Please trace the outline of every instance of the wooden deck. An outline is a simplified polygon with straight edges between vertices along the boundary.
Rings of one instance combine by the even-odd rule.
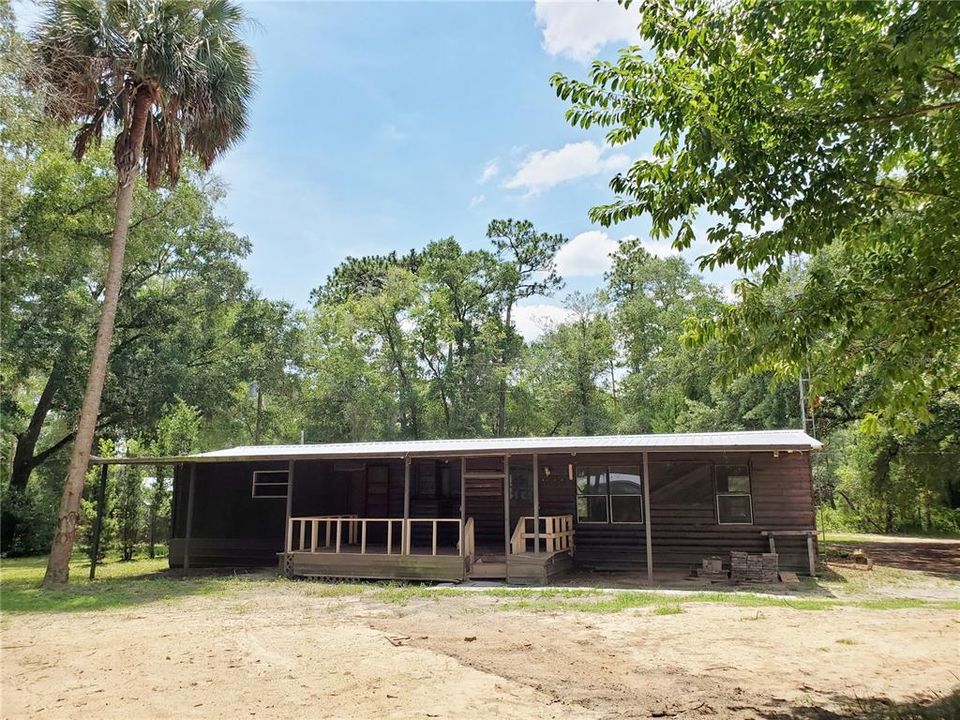
[[[342,552],[300,552],[282,553],[280,557],[281,570],[294,577],[352,579],[370,579],[436,581],[463,581],[466,576],[466,559],[455,553],[445,554],[417,553],[415,548],[410,554],[386,554],[385,547],[382,552],[371,552],[370,548],[364,553],[343,548]]]
[[[569,572],[572,567],[572,558],[568,550],[536,553],[528,552],[508,555],[506,566],[506,579],[508,583],[523,584],[545,584],[554,578]]]
[[[521,518],[513,535],[510,553],[506,555],[495,547],[476,548],[472,518],[463,523],[457,518],[361,518],[351,515],[293,517],[289,520],[285,551],[279,554],[281,572],[290,577],[432,581],[462,581],[466,579],[499,579],[522,584],[542,584],[570,569],[572,562],[572,517],[541,517],[540,527],[530,518]],[[439,542],[442,525],[453,525],[455,537],[463,540],[452,547]],[[421,534],[419,544],[414,541],[414,523],[425,525],[430,537]],[[377,542],[374,532],[378,527],[386,537]]]

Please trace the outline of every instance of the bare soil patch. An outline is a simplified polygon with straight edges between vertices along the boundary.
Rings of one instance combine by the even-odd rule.
[[[746,608],[723,604],[687,603],[678,614],[658,615],[652,607],[607,614],[560,611],[505,610],[511,599],[469,592],[389,604],[370,592],[333,596],[324,585],[263,582],[224,596],[201,596],[119,610],[84,613],[9,614],[1,624],[3,718],[359,718],[468,717],[541,718],[800,718],[853,716],[849,703],[872,697],[900,704],[918,696],[950,695],[960,683],[955,664],[960,641],[960,615],[947,609],[876,610],[851,607],[809,612],[785,607]]]
[[[960,541],[953,540],[884,538],[879,540],[862,540],[854,542],[824,542],[824,549],[833,554],[841,554],[860,548],[878,565],[900,569],[916,571],[953,578],[960,579]]]

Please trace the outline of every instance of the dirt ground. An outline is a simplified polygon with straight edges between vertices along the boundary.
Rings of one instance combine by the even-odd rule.
[[[390,603],[368,593],[328,597],[316,583],[258,583],[226,595],[193,597],[119,610],[78,613],[29,613],[5,617],[1,628],[3,718],[412,718],[416,717],[581,718],[679,717],[684,718],[833,718],[831,711],[869,697],[902,702],[919,695],[951,694],[960,683],[956,664],[960,645],[960,612],[943,609],[880,610],[850,607],[808,612],[787,607],[744,608],[726,604],[686,603],[679,614],[659,615],[651,607],[604,614],[558,610],[502,609],[508,598],[471,593]]]
[[[930,575],[940,575],[950,577],[960,577],[960,542],[953,540],[942,540],[930,538],[919,538],[903,539],[878,536],[864,535],[862,540],[841,543],[831,542],[824,543],[824,547],[829,550],[846,550],[861,549],[878,565],[900,569],[925,572]]]

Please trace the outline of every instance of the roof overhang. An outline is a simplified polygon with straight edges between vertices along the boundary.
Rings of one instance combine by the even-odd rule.
[[[91,458],[91,464],[165,465],[191,463],[256,462],[302,460],[390,459],[456,457],[484,457],[509,455],[647,452],[656,453],[678,452],[697,453],[742,452],[805,452],[822,449],[821,443],[800,430],[775,430],[703,433],[567,437],[541,437],[431,440],[287,445],[244,446],[191,455],[154,457]]]

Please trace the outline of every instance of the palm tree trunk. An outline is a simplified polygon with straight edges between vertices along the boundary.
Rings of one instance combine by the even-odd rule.
[[[117,143],[126,141],[127,147],[115,153],[118,178],[118,188],[114,227],[109,262],[104,288],[104,297],[92,359],[78,422],[76,435],[43,585],[53,587],[65,584],[69,578],[69,562],[76,537],[76,529],[85,476],[91,453],[112,342],[127,238],[147,119],[152,99],[152,91],[145,85],[135,91],[134,110],[128,138],[119,137]]]

